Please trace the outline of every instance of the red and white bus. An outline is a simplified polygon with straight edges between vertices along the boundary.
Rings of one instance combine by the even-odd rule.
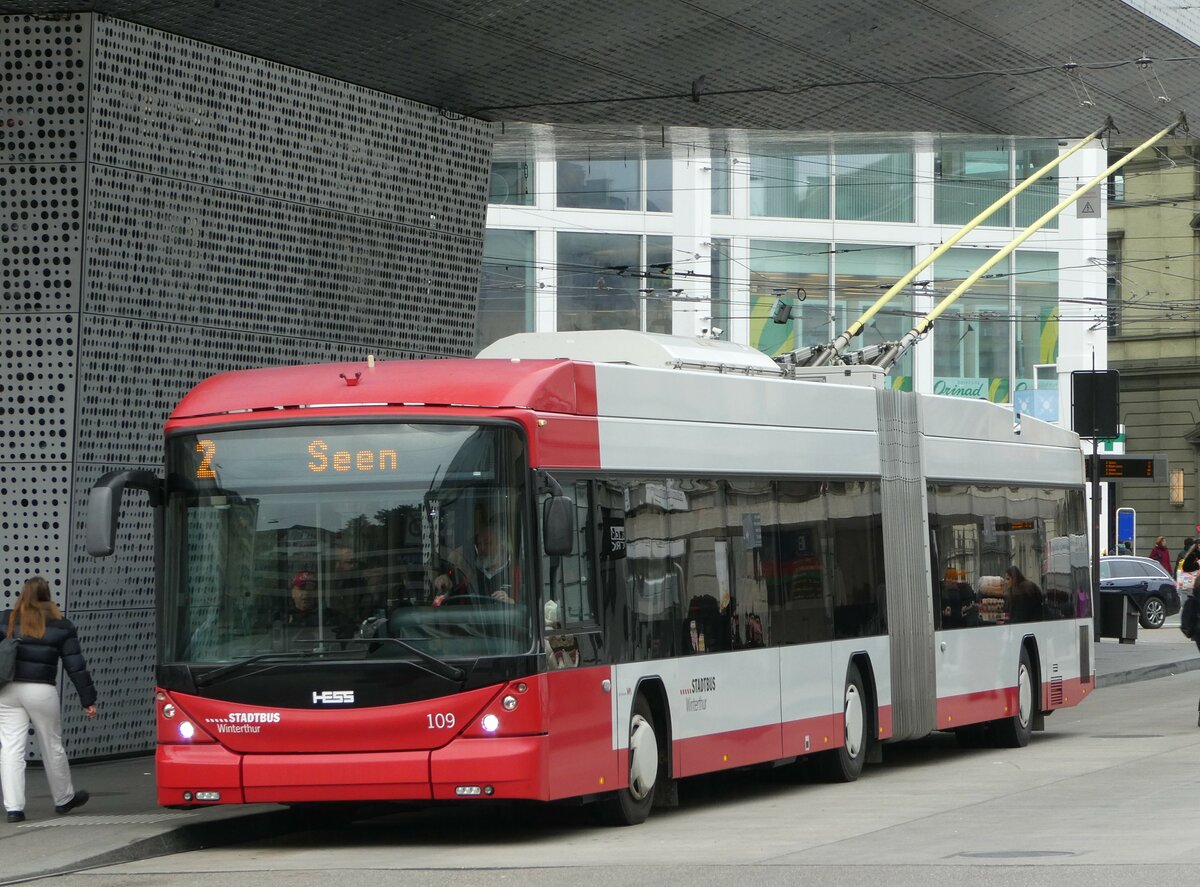
[[[159,520],[158,800],[165,806],[377,800],[585,799],[618,823],[637,823],[680,777],[811,755],[834,779],[853,780],[883,744],[946,730],[1020,747],[1054,709],[1076,704],[1094,688],[1082,453],[1075,435],[989,403],[890,391],[877,367],[785,371],[760,353],[727,342],[614,332],[511,336],[476,358],[285,367],[222,374],[198,384],[177,406],[166,425],[165,479],[146,471],[113,471],[92,490],[88,548],[111,554],[123,488],[148,489]]]

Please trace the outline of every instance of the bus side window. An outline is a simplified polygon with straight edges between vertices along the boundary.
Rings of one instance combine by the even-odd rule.
[[[575,501],[576,513],[575,529],[577,541],[571,554],[558,557],[543,556],[543,574],[546,585],[543,596],[543,617],[546,629],[555,629],[572,624],[596,622],[594,586],[588,566],[592,547],[590,543],[593,527],[588,482],[578,481],[565,487],[564,493]]]

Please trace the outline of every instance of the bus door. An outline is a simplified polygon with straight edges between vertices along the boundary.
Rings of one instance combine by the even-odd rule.
[[[575,543],[571,555],[542,558],[544,641],[548,696],[549,782],[552,797],[569,797],[606,791],[616,786],[617,756],[613,735],[614,717],[611,668],[605,652],[597,603],[597,559],[602,575],[616,560],[623,559],[623,524],[604,527],[609,535],[600,540],[600,522],[593,516],[588,482],[563,483],[564,493],[576,502]]]

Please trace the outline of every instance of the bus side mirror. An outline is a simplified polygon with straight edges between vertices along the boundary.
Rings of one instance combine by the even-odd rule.
[[[549,556],[564,556],[572,553],[575,533],[574,521],[575,511],[575,502],[568,497],[561,495],[553,495],[545,501],[543,509],[543,545],[545,553]]]
[[[151,506],[158,506],[162,499],[162,482],[153,472],[146,470],[129,469],[110,472],[101,478],[90,491],[87,519],[87,551],[94,557],[105,557],[111,555],[115,549],[115,540],[124,488],[130,486],[144,490],[149,494]]]

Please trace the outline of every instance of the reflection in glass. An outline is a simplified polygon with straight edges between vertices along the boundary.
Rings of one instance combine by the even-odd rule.
[[[498,229],[486,229],[484,242],[475,346],[477,351],[503,337],[517,333],[532,331],[534,323],[535,287],[534,232]]]
[[[558,160],[557,165],[557,206],[567,208],[582,208],[639,211],[641,207],[641,159],[636,155],[628,158],[614,159]]]
[[[912,153],[878,153],[846,154],[838,153],[836,157],[836,215],[837,219],[894,222],[912,222],[914,197],[913,158]]]
[[[169,488],[163,646],[165,661],[222,662],[266,654],[407,657],[401,646],[374,639],[399,638],[438,657],[483,656],[527,652],[531,645],[524,557],[529,548],[524,510],[525,449],[514,429],[449,425],[369,425],[271,428],[172,437],[168,450]]]
[[[965,225],[1010,189],[1010,155],[1008,149],[989,150],[943,150],[935,157],[934,219],[937,224]],[[1009,206],[1006,205],[992,214],[983,224],[993,226],[1009,226]]]
[[[996,265],[941,315],[934,331],[934,393],[986,399],[999,403],[1009,403],[1010,355],[1010,257]],[[935,262],[936,298],[940,301],[991,257],[992,250],[956,248],[950,250]]]
[[[829,245],[825,243],[812,243],[766,240],[751,240],[750,245],[750,344],[768,355],[775,356],[803,346],[830,342],[836,334],[832,329],[829,288]],[[784,324],[774,323],[771,318],[772,306],[777,298],[783,298],[793,305],[792,320]]]
[[[929,486],[935,627],[945,629],[1090,616],[1090,562],[1082,491],[1041,488],[1009,488],[959,484]]]
[[[533,163],[527,160],[520,161],[496,161],[492,163],[489,180],[489,204],[530,206],[534,204]]]
[[[637,235],[603,234],[558,232],[558,279],[557,298],[559,331],[614,329],[639,329],[641,325],[639,268],[641,264],[641,238]]]
[[[754,148],[750,160],[750,215],[754,217],[770,217],[824,219],[830,218],[830,188],[831,172],[829,155],[824,152],[815,153],[810,149],[790,149],[773,143]]]
[[[835,255],[835,314],[838,333],[844,331],[886,292],[888,288],[907,273],[913,264],[911,248],[838,243]],[[896,295],[868,324],[863,334],[852,343],[851,348],[856,349],[898,340],[912,328],[915,322],[911,289]],[[895,364],[889,372],[891,387],[912,391],[913,356],[910,348]]]

